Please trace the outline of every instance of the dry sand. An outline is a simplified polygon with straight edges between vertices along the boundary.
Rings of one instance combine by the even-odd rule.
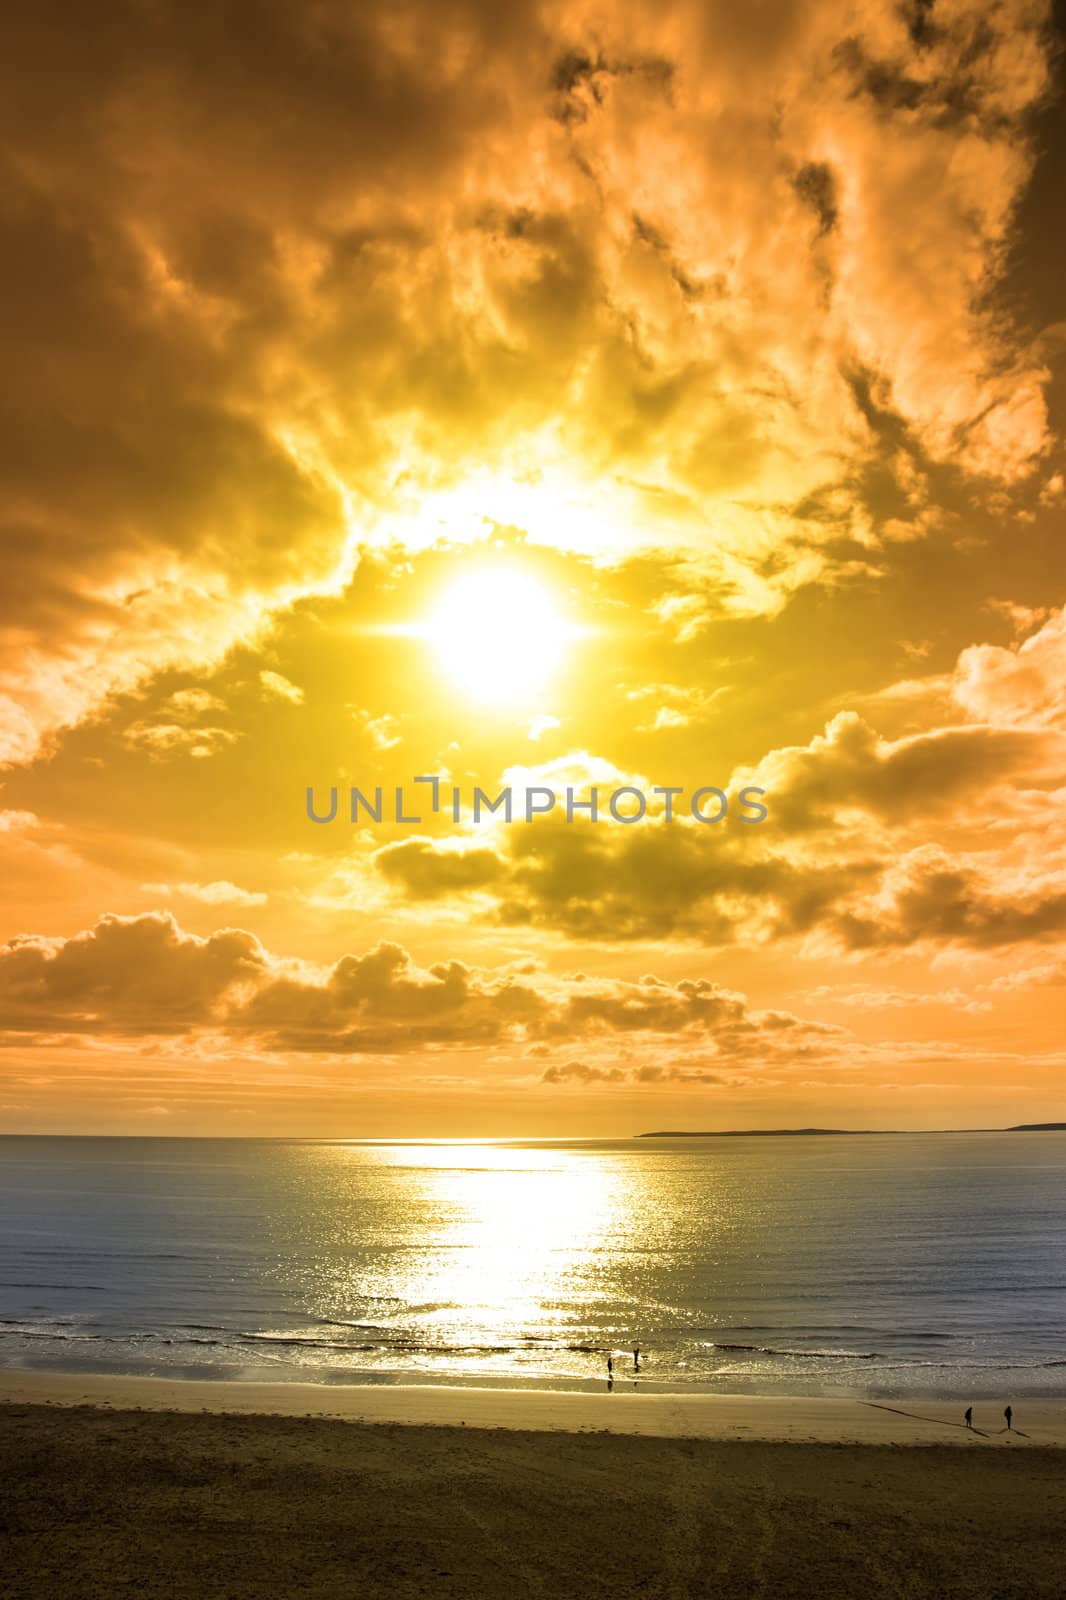
[[[1019,1407],[1020,1435],[970,1435],[956,1426],[958,1407],[915,1407],[911,1416],[838,1401],[408,1388],[222,1384],[63,1376],[7,1371],[0,1381],[0,1597],[4,1600],[102,1600],[133,1593],[154,1600],[407,1600],[426,1595],[447,1600],[689,1600],[797,1600],[818,1597],[1062,1600],[1066,1475],[1066,1406]],[[1000,1408],[980,1407],[977,1415],[992,1424]]]

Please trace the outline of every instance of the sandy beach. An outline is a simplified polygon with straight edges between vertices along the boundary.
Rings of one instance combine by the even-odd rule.
[[[1,1600],[85,1599],[133,1592],[154,1600],[258,1600],[262,1597],[501,1600],[637,1597],[800,1600],[806,1596],[1060,1598],[1066,1406],[1019,1408],[1019,1433],[1007,1435],[989,1407],[988,1429],[971,1434],[957,1425],[956,1408],[928,1406],[909,1414],[834,1400],[569,1394],[427,1388],[190,1383],[7,1371],[0,1380]]]
[[[598,1393],[448,1386],[233,1382],[70,1374],[6,1368],[0,1371],[0,1402],[259,1415],[317,1417],[354,1422],[565,1432],[600,1431],[670,1438],[840,1444],[1002,1446],[1011,1447],[1066,1446],[1066,1401],[1032,1401],[1015,1407],[1015,1430],[1006,1430],[1000,1404],[976,1404],[974,1430],[966,1429],[960,1404],[747,1395],[641,1393],[628,1377],[620,1376],[612,1392]]]

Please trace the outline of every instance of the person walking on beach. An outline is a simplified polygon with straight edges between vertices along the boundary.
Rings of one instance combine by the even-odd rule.
[[[972,1430],[973,1426],[973,1409],[971,1405],[965,1412],[965,1424],[967,1428]]]
[[[608,1380],[613,1381],[613,1357],[608,1354],[607,1362]]]
[[[639,1362],[640,1353],[639,1346],[633,1349],[634,1370],[639,1373],[640,1367],[640,1360]]]
[[[1012,1431],[1012,1418],[1013,1414],[1011,1405],[1008,1404],[1004,1411],[1004,1415],[1008,1431]]]

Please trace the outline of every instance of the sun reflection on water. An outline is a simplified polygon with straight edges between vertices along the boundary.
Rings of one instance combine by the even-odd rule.
[[[443,1382],[605,1388],[607,1352],[614,1352],[615,1387],[914,1396],[949,1392],[980,1398],[1010,1375],[1015,1394],[1050,1392],[1061,1370],[1061,1292],[1057,1274],[1066,1188],[1042,1136],[993,1134],[798,1140],[365,1143],[285,1141],[123,1141],[65,1145],[54,1158],[55,1187],[41,1190],[37,1158],[14,1142],[5,1174],[33,1223],[7,1246],[8,1313],[0,1353],[20,1364],[121,1371],[343,1382]],[[46,1239],[56,1284],[38,1282]]]
[[[277,1285],[286,1304],[300,1307],[304,1326],[279,1325],[269,1331],[307,1367],[449,1381],[604,1382],[608,1352],[623,1353],[623,1372],[636,1376],[626,1352],[647,1344],[654,1330],[678,1326],[685,1318],[679,1299],[695,1259],[713,1284],[715,1257],[741,1217],[735,1185],[723,1184],[716,1163],[701,1161],[690,1185],[674,1186],[672,1203],[664,1205],[663,1177],[674,1160],[634,1144],[429,1142],[324,1144],[289,1149],[291,1183],[303,1201],[283,1214],[300,1213],[301,1233],[277,1258]]]
[[[419,1324],[427,1331],[435,1327],[452,1344],[481,1344],[487,1337],[510,1341],[517,1334],[533,1340],[557,1335],[572,1302],[588,1303],[611,1293],[599,1245],[615,1233],[631,1210],[631,1186],[622,1164],[558,1151],[486,1144],[379,1148],[373,1154],[384,1168],[405,1169],[405,1204],[413,1232],[428,1228],[431,1244],[408,1251],[404,1262],[393,1262],[390,1290],[395,1299],[417,1311]]]

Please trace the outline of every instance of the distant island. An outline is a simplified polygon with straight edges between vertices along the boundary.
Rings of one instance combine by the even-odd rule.
[[[802,1136],[840,1136],[857,1133],[864,1133],[895,1130],[850,1130],[830,1128],[807,1127],[802,1128],[753,1129],[737,1130],[661,1130],[639,1134],[638,1138],[708,1138],[757,1137],[762,1136],[779,1137]]]
[[[1043,1123],[1015,1125],[1005,1128],[987,1128],[920,1130],[874,1129],[846,1129],[813,1127],[729,1130],[660,1130],[638,1134],[636,1138],[734,1138],[757,1137],[855,1136],[867,1134],[896,1135],[908,1132],[938,1132],[943,1133],[968,1132],[1066,1131],[1066,1122]]]

